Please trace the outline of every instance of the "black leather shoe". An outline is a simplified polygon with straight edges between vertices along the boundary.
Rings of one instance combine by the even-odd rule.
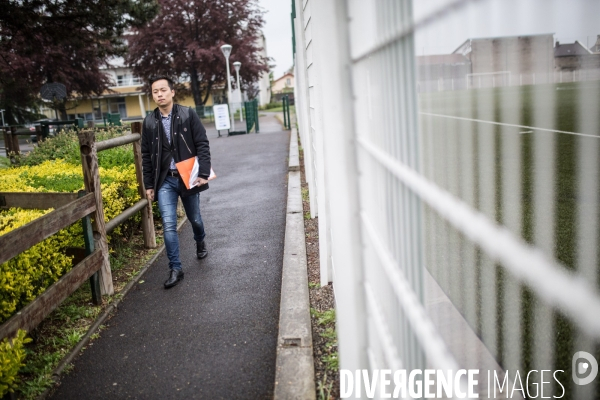
[[[208,253],[206,246],[205,240],[201,241],[203,242],[197,243],[197,257],[198,259],[202,259],[206,257]]]
[[[184,275],[183,271],[179,270],[171,270],[170,273],[169,279],[164,283],[164,287],[167,289],[172,287],[178,284],[180,280],[184,279]]]

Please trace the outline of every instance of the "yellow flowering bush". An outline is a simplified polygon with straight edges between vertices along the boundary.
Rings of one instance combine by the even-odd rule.
[[[23,330],[19,330],[16,337],[11,340],[7,338],[0,341],[0,396],[1,398],[9,392],[14,392],[17,384],[17,375],[19,370],[24,364],[25,355],[24,344],[29,342],[32,340],[25,337],[27,333]]]
[[[23,166],[16,168],[0,169],[0,191],[13,192],[76,192],[84,189],[83,176],[81,165],[72,165],[62,159],[45,161],[36,166]],[[105,217],[105,221],[112,219],[139,200],[139,196],[137,192],[137,184],[134,164],[120,167],[106,168],[100,167],[99,172]]]

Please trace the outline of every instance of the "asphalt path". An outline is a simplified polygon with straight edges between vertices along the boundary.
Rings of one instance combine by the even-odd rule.
[[[271,114],[261,118],[261,133],[218,138],[215,129],[208,129],[211,146],[212,162],[217,178],[201,196],[201,210],[207,234],[208,258],[197,261],[191,226],[186,222],[180,233],[181,257],[186,278],[177,286],[166,291],[162,285],[168,275],[168,261],[164,252],[120,304],[119,308],[100,335],[75,361],[73,371],[64,376],[52,399],[259,399],[272,398],[274,385],[287,193],[287,161],[290,133],[281,131],[281,126]]]

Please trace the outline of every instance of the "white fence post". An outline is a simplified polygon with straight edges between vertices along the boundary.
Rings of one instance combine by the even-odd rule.
[[[322,286],[327,285],[332,279],[331,243],[330,220],[330,212],[331,206],[329,196],[329,186],[327,170],[330,159],[326,157],[324,140],[328,134],[325,128],[325,120],[332,121],[329,112],[330,105],[324,101],[325,91],[324,85],[329,78],[327,72],[331,66],[330,49],[323,43],[330,34],[330,22],[326,16],[322,19],[323,4],[311,3],[315,0],[310,0],[312,11],[313,29],[312,33],[313,69],[314,81],[312,89],[311,104],[314,118],[311,122],[314,135],[316,162],[316,180],[318,197],[317,202],[319,221],[319,239],[320,281]]]
[[[315,42],[317,52],[317,72],[322,79],[318,80],[323,119],[322,124],[323,162],[322,166],[325,180],[328,186],[327,196],[329,224],[330,230],[325,238],[320,236],[321,250],[324,243],[329,246],[332,274],[337,306],[337,317],[340,359],[340,368],[352,370],[368,368],[366,350],[367,324],[363,280],[363,254],[360,234],[358,177],[359,173],[356,156],[351,72],[348,66],[350,61],[346,0],[329,0],[319,3],[318,9],[314,9],[313,16],[319,28],[318,38]],[[322,220],[319,216],[319,226]]]
[[[310,196],[310,206],[311,218],[317,216],[317,189],[315,183],[314,157],[311,127],[310,88],[311,83],[309,75],[309,68],[312,64],[311,54],[307,54],[307,51],[312,51],[312,49],[308,49],[311,44],[311,36],[309,35],[307,40],[305,36],[306,29],[312,29],[312,26],[308,25],[304,14],[303,0],[296,0],[297,19],[298,23],[295,24],[297,45],[296,46],[296,65],[298,85],[297,93],[299,94],[301,106],[295,108],[299,119],[299,131],[304,158],[305,176],[308,184]],[[311,5],[306,3],[307,7]]]

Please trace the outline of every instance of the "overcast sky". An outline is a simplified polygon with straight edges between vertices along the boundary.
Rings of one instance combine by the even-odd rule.
[[[291,0],[259,0],[259,5],[268,12],[265,15],[265,26],[262,28],[266,38],[267,51],[268,56],[273,58],[276,65],[274,69],[274,75],[275,79],[283,75],[283,73],[293,65],[292,48],[291,9]]]
[[[554,39],[564,43],[572,43],[576,40],[589,47],[595,43],[597,35],[600,34],[600,24],[598,20],[600,13],[600,1],[596,0],[481,0],[469,2],[469,5],[440,19],[427,28],[417,31],[415,49],[417,55],[430,54],[447,54],[453,51],[468,38],[475,38],[554,33]],[[413,2],[414,17],[416,22],[454,0],[419,0]]]
[[[588,46],[593,46],[600,31],[600,24],[597,19],[600,14],[600,0],[480,0],[468,2],[470,5],[441,19],[427,28],[419,30],[415,38],[417,55],[428,54],[447,54],[454,50],[468,38],[554,33],[554,38],[564,43],[573,43],[576,39]],[[266,39],[268,56],[272,57],[276,66],[273,71],[276,79],[293,65],[290,22],[291,0],[259,0],[259,5],[266,10],[264,32]],[[419,0],[413,2],[415,22],[433,11],[456,0]]]

